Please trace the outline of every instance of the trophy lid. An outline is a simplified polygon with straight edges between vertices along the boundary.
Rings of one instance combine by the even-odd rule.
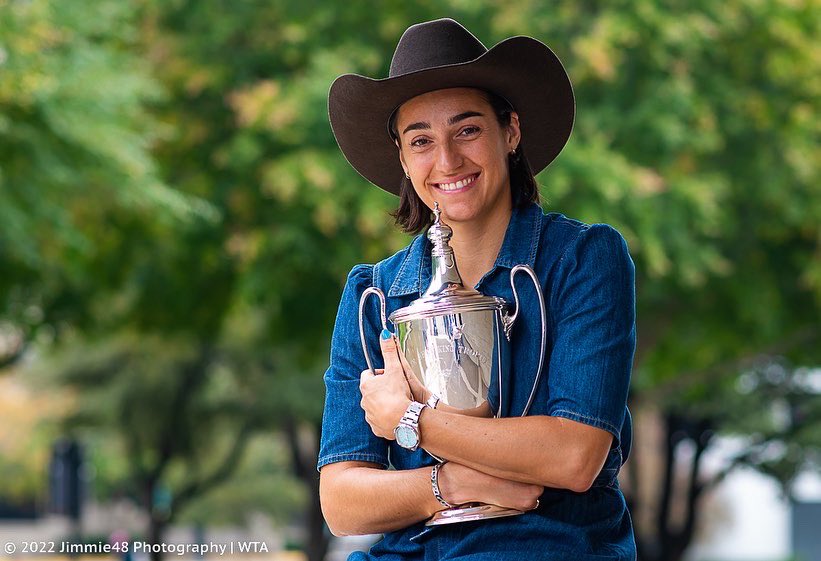
[[[484,295],[475,289],[464,286],[457,268],[454,254],[449,242],[453,232],[451,228],[441,221],[441,212],[437,201],[434,207],[434,222],[428,231],[427,236],[432,245],[431,255],[432,259],[432,276],[430,284],[422,297],[414,301],[410,305],[395,311],[389,318],[394,324],[424,318],[429,318],[441,315],[489,310],[502,310],[507,305],[503,299]]]

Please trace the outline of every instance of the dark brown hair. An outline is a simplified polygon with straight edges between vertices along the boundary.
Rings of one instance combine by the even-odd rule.
[[[391,214],[394,218],[396,223],[404,232],[415,235],[426,229],[432,224],[432,212],[421,200],[416,193],[411,182],[407,177],[403,177],[400,187],[400,200],[399,207]],[[538,185],[523,149],[521,143],[514,153],[508,155],[508,164],[513,208],[522,207],[534,202],[539,204],[540,200]],[[513,110],[510,104],[503,98],[491,92],[480,90],[493,110],[501,127],[506,129],[510,124]],[[391,117],[389,126],[392,136],[396,139],[400,138],[396,127],[397,110]]]

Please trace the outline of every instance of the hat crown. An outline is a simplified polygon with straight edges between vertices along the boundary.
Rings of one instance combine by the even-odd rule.
[[[416,24],[408,28],[399,40],[391,62],[389,74],[390,78],[434,67],[465,63],[473,60],[487,52],[487,48],[469,31],[455,20],[448,18]]]

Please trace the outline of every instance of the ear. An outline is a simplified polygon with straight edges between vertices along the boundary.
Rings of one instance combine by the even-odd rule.
[[[511,112],[510,117],[510,122],[507,128],[507,139],[509,151],[517,149],[521,141],[521,134],[519,118],[518,114],[515,112]]]

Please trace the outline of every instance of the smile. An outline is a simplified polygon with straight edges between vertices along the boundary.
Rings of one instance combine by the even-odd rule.
[[[446,192],[451,192],[461,190],[466,188],[473,184],[480,174],[481,173],[475,173],[455,182],[447,183],[435,183],[434,186],[439,189]]]

